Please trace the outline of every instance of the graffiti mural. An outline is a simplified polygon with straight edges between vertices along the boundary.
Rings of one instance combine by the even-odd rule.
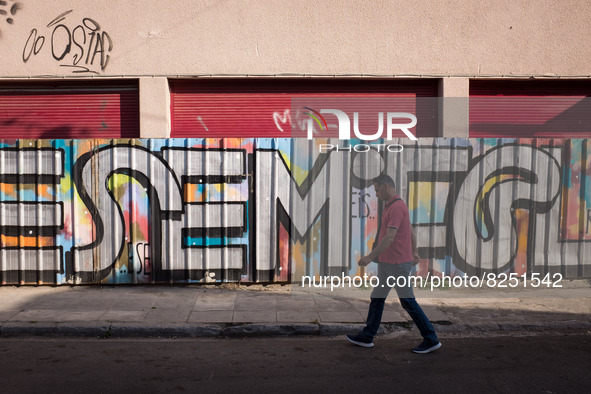
[[[85,73],[98,74],[103,71],[108,65],[113,47],[112,37],[106,31],[102,30],[100,24],[91,18],[86,17],[77,22],[66,21],[67,17],[74,10],[69,10],[59,15],[49,22],[44,30],[32,29],[23,47],[22,60],[25,63],[43,51],[48,51],[54,60],[58,62],[61,67],[71,68],[73,73]]]
[[[417,230],[421,260],[416,273],[456,275],[488,273],[560,272],[566,278],[591,278],[591,165],[589,140],[481,139],[420,139],[416,144],[406,139],[392,142],[404,147],[395,151],[380,148],[358,151],[344,147],[330,151],[318,149],[322,142],[302,139],[233,139],[69,140],[0,140],[0,276],[3,284],[161,283],[236,282],[288,282],[304,275],[360,274],[357,259],[372,247],[380,208],[370,180],[384,172],[394,177],[399,192],[409,205],[411,220]]]

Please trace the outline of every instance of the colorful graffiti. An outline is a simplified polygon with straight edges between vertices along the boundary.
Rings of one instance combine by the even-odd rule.
[[[135,140],[35,140],[0,141],[0,276],[3,284],[180,283],[237,281],[252,282],[286,282],[305,275],[360,274],[356,261],[370,249],[376,232],[379,206],[370,181],[384,171],[395,179],[400,193],[408,203],[423,259],[416,273],[458,275],[491,272],[561,272],[565,278],[591,277],[591,165],[589,140],[473,139],[420,139],[416,144],[406,139],[393,142],[405,148],[395,152],[377,148],[358,152],[351,148],[320,152],[318,144],[330,142],[299,139],[144,139]]]

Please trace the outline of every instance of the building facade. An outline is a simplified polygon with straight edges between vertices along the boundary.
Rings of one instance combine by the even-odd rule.
[[[434,1],[313,2],[265,1],[88,2],[58,0],[48,3],[22,1],[0,1],[0,274],[3,284],[55,283],[290,282],[307,275],[353,275],[363,273],[356,263],[375,239],[379,209],[370,181],[382,172],[392,175],[411,210],[412,221],[419,234],[420,263],[416,271],[422,275],[538,275],[551,278],[585,278],[591,276],[591,107],[590,3],[583,1]],[[348,104],[352,130],[357,106],[387,106],[377,117],[388,127],[401,123],[388,115],[388,105],[397,106],[396,114],[411,114],[418,122],[408,127],[416,141],[399,132],[393,138],[343,139],[332,134],[310,139],[300,133],[317,127],[302,109],[308,104],[325,114],[327,131],[336,129],[335,118],[319,109]]]

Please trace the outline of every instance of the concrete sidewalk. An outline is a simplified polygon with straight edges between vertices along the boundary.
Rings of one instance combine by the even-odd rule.
[[[29,335],[118,336],[185,337],[279,335],[332,335],[354,332],[363,326],[369,303],[369,290],[356,290],[347,292],[307,291],[296,286],[264,285],[241,286],[227,283],[223,285],[167,286],[116,286],[0,287],[0,336]],[[568,331],[591,332],[591,286],[584,280],[576,285],[554,292],[541,290],[519,291],[438,291],[416,290],[417,299],[440,333],[457,333],[533,331]],[[387,299],[381,334],[415,330],[412,322],[395,297]]]

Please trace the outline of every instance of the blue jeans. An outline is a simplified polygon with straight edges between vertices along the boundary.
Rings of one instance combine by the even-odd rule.
[[[372,340],[375,336],[379,328],[381,321],[384,308],[385,300],[392,288],[386,284],[389,276],[390,278],[406,277],[406,281],[401,279],[396,283],[407,285],[402,287],[394,286],[402,306],[408,313],[419,330],[422,337],[426,340],[434,344],[439,342],[433,326],[415,299],[411,284],[408,279],[412,266],[412,262],[399,264],[378,263],[378,271],[379,285],[372,290],[371,299],[366,325],[362,331],[362,335]]]

